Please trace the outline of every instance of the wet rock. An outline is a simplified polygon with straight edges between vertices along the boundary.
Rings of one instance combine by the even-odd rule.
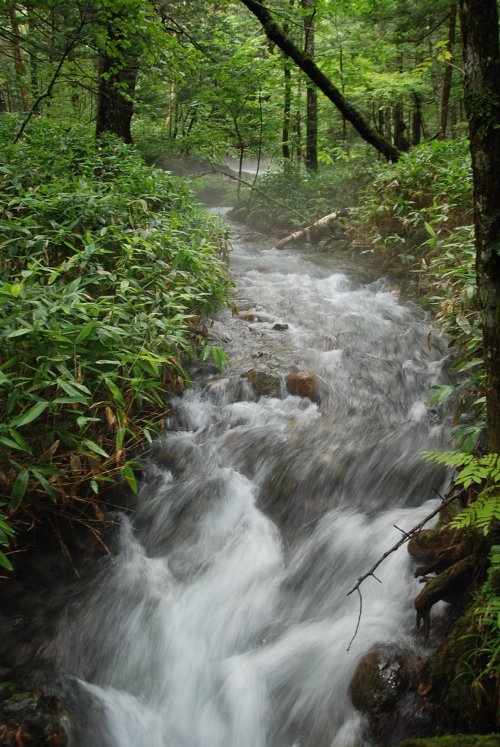
[[[249,311],[243,311],[238,314],[238,318],[244,321],[251,322],[271,323],[275,321],[275,317],[269,314],[259,311],[251,310]]]
[[[383,292],[392,293],[399,293],[400,291],[400,286],[396,284],[392,283],[386,283],[383,288]]]
[[[289,374],[286,383],[287,390],[290,394],[302,397],[308,398],[314,402],[318,402],[320,398],[320,391],[319,380],[315,373],[305,371],[299,371]]]
[[[65,726],[67,719],[59,699],[52,695],[47,695],[41,689],[34,693],[30,692],[9,692],[4,689],[0,697],[0,747],[20,747],[20,745],[36,745],[36,747],[65,747],[68,743]]]
[[[208,332],[208,338],[210,342],[217,344],[221,344],[231,342],[233,338],[231,334],[227,328],[225,324],[220,321],[216,320],[212,320],[209,327]]]
[[[276,375],[266,371],[255,369],[251,369],[247,375],[247,379],[253,390],[257,396],[265,396],[280,397],[281,385],[280,378]]]
[[[381,646],[374,649],[362,657],[354,673],[350,686],[350,695],[352,703],[356,709],[372,717],[376,717],[392,711],[403,693],[413,685],[416,676],[417,666],[414,662],[409,661],[400,648],[395,646]]]
[[[258,315],[254,312],[241,312],[238,314],[238,318],[244,321],[252,322],[256,322],[259,321]]]
[[[289,325],[285,323],[275,323],[272,328],[273,330],[280,331],[285,331],[289,329]]]

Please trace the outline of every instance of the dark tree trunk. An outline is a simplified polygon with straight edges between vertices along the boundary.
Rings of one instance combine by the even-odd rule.
[[[9,16],[12,32],[12,48],[15,68],[19,90],[20,97],[24,111],[29,111],[31,107],[26,78],[26,69],[21,48],[22,39],[19,25],[16,14],[16,8],[13,4],[9,9]]]
[[[308,79],[307,84],[306,99],[307,103],[306,108],[306,147],[305,164],[308,171],[317,171],[318,167],[317,142],[318,122],[318,111],[317,92],[316,87],[312,81]],[[312,60],[314,60],[315,44],[314,11],[312,0],[302,0],[302,7],[308,10],[313,9],[304,19],[304,34],[305,38],[304,53]]]
[[[449,63],[446,67],[444,76],[440,115],[440,124],[438,138],[444,140],[446,135],[448,120],[450,95],[451,91],[453,68]],[[450,9],[450,15],[448,37],[448,52],[453,53],[455,43],[457,7],[455,1]]]
[[[108,39],[111,47],[117,50],[117,54],[111,55],[105,50],[100,59],[96,123],[96,138],[105,133],[114,133],[128,143],[132,143],[131,128],[131,122],[133,114],[133,101],[138,71],[138,56],[133,50],[133,44],[129,47],[115,30],[112,22],[107,25]]]
[[[410,144],[406,135],[406,124],[404,118],[404,112],[402,103],[397,103],[394,107],[393,111],[394,129],[394,145],[401,151],[408,151]]]
[[[7,105],[4,95],[3,89],[1,85],[0,83],[0,113],[8,112]]]
[[[29,55],[30,79],[31,96],[34,102],[37,99],[40,93],[40,89],[38,72],[39,66],[36,54],[35,55],[32,50]],[[28,25],[30,37],[34,37],[36,30],[36,22],[31,12],[28,18]]]
[[[288,55],[309,78],[338,109],[355,128],[363,139],[374,147],[390,161],[397,161],[401,153],[394,146],[383,138],[378,133],[341,93],[341,92],[307,55],[300,51],[278,25],[269,11],[259,0],[241,0],[258,19],[262,25],[268,38],[278,46],[284,53]]]
[[[500,453],[500,203],[498,197],[500,193],[500,59],[497,0],[460,0],[460,7],[465,73],[465,102],[469,125],[474,187],[474,201],[476,241],[476,265],[478,292],[484,347],[484,361],[485,365],[488,438],[490,451]]]
[[[282,133],[282,152],[283,158],[290,159],[290,141],[291,119],[291,103],[292,85],[290,64],[289,60],[285,55],[283,59],[284,83],[283,116]]]
[[[295,160],[300,163],[302,156],[302,121],[300,108],[296,111],[293,123],[294,144],[295,156]]]
[[[421,100],[419,94],[415,93],[413,95],[412,127],[412,134],[411,132],[412,145],[414,146],[418,145],[421,141],[422,125],[422,121]]]

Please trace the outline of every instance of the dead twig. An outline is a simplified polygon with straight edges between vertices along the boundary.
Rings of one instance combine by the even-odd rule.
[[[433,518],[440,512],[442,508],[448,505],[458,498],[458,495],[454,494],[447,498],[441,498],[441,503],[420,522],[407,532],[403,531],[398,527],[396,527],[403,535],[393,546],[383,553],[370,569],[364,574],[358,578],[357,582],[347,594],[347,597],[357,590],[360,600],[360,604],[356,627],[347,649],[349,651],[357,635],[361,621],[362,611],[362,597],[360,587],[365,580],[371,576],[381,583],[380,579],[375,576],[375,571],[389,555],[393,553],[412,538],[416,534]]]

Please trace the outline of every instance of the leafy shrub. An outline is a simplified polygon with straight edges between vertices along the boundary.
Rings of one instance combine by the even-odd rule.
[[[500,547],[497,543],[490,548],[488,569],[486,579],[477,591],[462,617],[456,622],[445,647],[441,647],[432,657],[432,668],[435,680],[445,688],[447,708],[455,710],[455,717],[462,725],[478,731],[489,731],[498,728],[498,703],[500,679]]]
[[[0,119],[0,145],[3,155],[0,165],[0,311],[2,344],[0,355],[0,482],[2,506],[12,515],[29,496],[30,507],[46,504],[45,497],[58,504],[74,499],[83,484],[98,492],[100,484],[119,476],[135,488],[134,464],[129,459],[131,448],[150,438],[158,425],[165,393],[188,379],[182,360],[198,348],[220,360],[220,352],[204,345],[199,319],[224,302],[230,283],[221,253],[224,248],[224,229],[195,205],[184,182],[146,166],[134,150],[111,138],[96,146],[88,129],[59,122],[38,122],[25,140],[11,146],[13,122],[7,117]],[[5,518],[0,516],[0,545],[8,540]]]
[[[426,244],[430,231],[433,236],[449,234],[458,226],[472,223],[472,180],[470,158],[467,141],[435,141],[421,145],[404,154],[397,163],[373,167],[370,185],[364,193],[354,227],[353,237],[358,245],[374,247],[384,252],[397,254],[406,266],[417,266],[421,257],[429,255],[429,248]]]

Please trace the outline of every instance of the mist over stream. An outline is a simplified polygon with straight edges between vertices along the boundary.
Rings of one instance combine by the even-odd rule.
[[[166,433],[154,448],[140,490],[138,512],[131,518],[121,517],[119,552],[104,562],[88,593],[68,609],[55,644],[60,672],[68,675],[72,747],[365,747],[363,717],[351,707],[347,689],[359,658],[378,642],[393,641],[412,650],[422,645],[415,640],[412,600],[419,589],[405,548],[390,556],[373,577],[363,584],[363,612],[359,632],[348,652],[359,610],[357,595],[345,596],[356,580],[400,535],[393,525],[409,530],[432,509],[445,478],[440,468],[422,463],[418,451],[448,445],[450,423],[426,402],[433,386],[442,380],[447,349],[418,305],[402,304],[386,279],[373,279],[341,253],[289,249],[277,252],[270,240],[235,225],[231,263],[237,282],[235,304],[245,319],[221,311],[209,328],[213,341],[226,349],[231,359],[223,374],[200,370],[193,389],[172,403]],[[288,394],[285,376],[296,370],[315,372],[320,383],[317,401]],[[273,396],[258,396],[246,378],[253,368],[275,378],[278,389]]]

